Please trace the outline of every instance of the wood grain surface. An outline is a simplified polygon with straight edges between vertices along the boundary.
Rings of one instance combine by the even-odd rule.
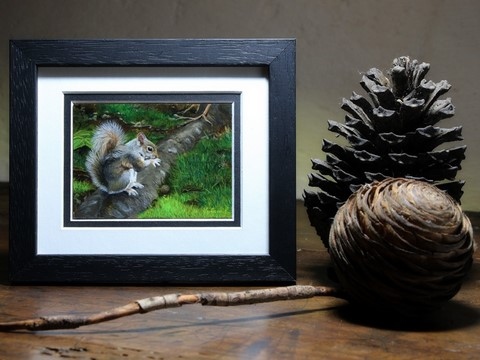
[[[194,305],[131,316],[114,321],[73,330],[35,332],[0,333],[0,359],[186,359],[377,359],[476,359],[480,351],[480,266],[477,252],[473,269],[459,294],[441,309],[426,319],[410,322],[384,320],[354,309],[341,299],[319,298],[224,308],[205,307]],[[198,286],[180,287],[131,286],[125,287],[103,286],[11,286],[7,281],[8,223],[8,188],[0,185],[0,321],[9,321],[46,315],[74,313],[85,314],[104,310],[146,297],[174,293],[192,293],[209,290],[222,291],[234,291],[246,289],[238,286],[207,288]],[[328,254],[310,226],[303,205],[298,202],[297,217],[297,240],[298,284],[311,285],[330,285]],[[478,234],[480,222],[479,214],[468,214]]]

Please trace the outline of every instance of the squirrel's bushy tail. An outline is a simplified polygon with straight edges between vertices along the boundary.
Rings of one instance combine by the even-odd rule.
[[[120,125],[112,121],[106,121],[97,128],[92,138],[91,144],[92,142],[91,150],[87,157],[85,165],[94,185],[104,191],[108,191],[107,184],[102,169],[102,163],[105,156],[119,145],[125,143],[125,135],[123,130]]]

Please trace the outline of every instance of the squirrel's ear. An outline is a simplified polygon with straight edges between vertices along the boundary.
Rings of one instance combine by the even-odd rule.
[[[142,132],[141,132],[137,134],[137,139],[142,145],[145,142],[146,138],[145,134]]]

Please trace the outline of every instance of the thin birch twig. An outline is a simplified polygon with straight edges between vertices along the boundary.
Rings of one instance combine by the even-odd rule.
[[[329,287],[297,285],[292,286],[255,290],[249,290],[237,292],[216,292],[193,294],[171,294],[141,299],[120,307],[88,316],[66,315],[45,316],[39,318],[8,322],[0,322],[0,331],[10,331],[23,330],[36,331],[66,329],[71,329],[113,320],[123,317],[138,314],[142,314],[157,310],[178,307],[191,304],[199,304],[207,306],[230,306],[254,304],[286,300],[304,299],[319,296],[327,296],[339,298],[345,298],[345,294],[340,289]]]

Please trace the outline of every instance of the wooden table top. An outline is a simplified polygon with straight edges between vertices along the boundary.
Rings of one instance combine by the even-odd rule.
[[[206,307],[191,305],[122,318],[113,321],[72,330],[60,330],[34,333],[24,332],[0,333],[0,359],[54,359],[59,358],[82,359],[179,359],[184,358],[207,359],[374,359],[480,359],[480,265],[478,251],[473,268],[458,295],[435,314],[430,320],[411,323],[391,322],[369,317],[354,311],[344,300],[333,298],[318,298],[234,307]],[[0,321],[9,321],[55,314],[89,314],[123,305],[137,299],[172,293],[194,293],[207,290],[224,291],[238,291],[246,287],[230,287],[226,288],[131,286],[10,286],[7,279],[8,199],[5,185],[0,187]],[[307,219],[303,206],[299,202],[297,214],[298,285],[331,285],[327,275],[329,264],[328,255]],[[480,222],[479,214],[469,214],[478,235]]]

